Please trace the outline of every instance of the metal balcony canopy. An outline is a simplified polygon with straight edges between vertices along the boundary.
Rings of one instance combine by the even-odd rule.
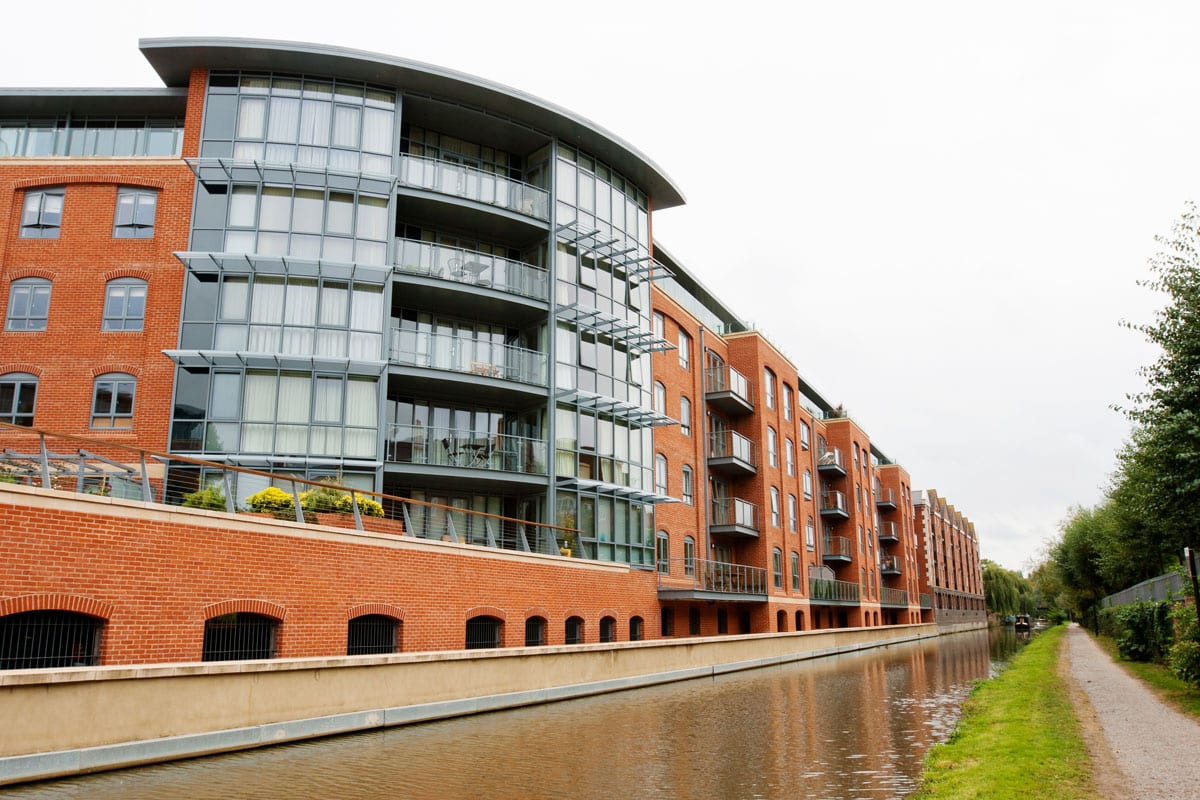
[[[561,391],[556,397],[557,401],[573,405],[581,409],[592,410],[623,420],[640,427],[650,427],[662,425],[678,424],[678,421],[656,411],[644,408],[636,404],[578,389]]]
[[[627,499],[648,504],[679,503],[679,499],[649,491],[611,483],[576,477],[563,477],[558,479],[557,486],[564,489],[580,489],[601,495]]]
[[[385,285],[394,268],[389,266],[367,265],[359,263],[317,259],[305,259],[286,256],[267,256],[249,253],[201,252],[183,251],[172,254],[190,271],[200,273],[221,272],[239,274],[277,275],[314,278],[323,277],[379,285]]]
[[[398,178],[394,174],[374,173],[335,169],[324,166],[269,162],[247,159],[204,157],[183,159],[200,182],[274,183],[334,190],[366,192],[389,198],[396,186]]]
[[[201,367],[263,369],[292,369],[326,373],[380,377],[387,368],[387,362],[370,360],[236,351],[196,350],[164,350],[163,354],[182,367]]]
[[[586,305],[575,303],[570,305],[560,306],[556,309],[558,318],[564,321],[573,322],[581,328],[610,337],[615,341],[625,344],[634,353],[665,351],[675,349],[676,345],[642,328],[636,323]]]
[[[142,38],[138,47],[168,87],[187,87],[192,69],[241,69],[334,76],[397,88],[402,94],[412,93],[495,114],[498,109],[513,122],[544,133],[576,147],[606,163],[647,192],[656,211],[684,204],[682,192],[659,166],[627,142],[593,122],[556,105],[516,89],[484,79],[434,65],[342,47],[281,41],[216,37]]]

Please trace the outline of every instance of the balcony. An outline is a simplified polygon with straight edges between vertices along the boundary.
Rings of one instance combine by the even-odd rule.
[[[919,596],[919,600],[920,608],[924,610],[931,610],[933,607],[933,599],[931,594],[927,593],[921,593]]]
[[[827,448],[825,451],[819,454],[817,467],[819,473],[826,475],[835,475],[843,478],[847,473],[844,462],[844,458],[842,453],[839,448]]]
[[[754,538],[759,537],[758,507],[754,504],[739,498],[714,498],[711,503],[711,515],[709,523],[710,534],[729,534]]]
[[[899,530],[895,522],[887,521],[880,523],[878,535],[879,543],[892,544],[899,542]]]
[[[401,154],[398,165],[398,183],[400,187],[425,191],[500,208],[518,215],[544,222],[548,221],[548,192],[540,188],[502,175],[466,165],[426,157]]]
[[[901,574],[901,562],[899,556],[886,556],[881,559],[880,566],[881,575],[889,575],[893,576]]]
[[[822,493],[820,513],[823,517],[842,518],[849,518],[848,506],[846,496],[842,492],[835,490],[827,490]]]
[[[908,606],[908,591],[884,587],[881,588],[880,601],[881,606],[907,608]]]
[[[549,290],[547,271],[539,267],[473,250],[443,246],[411,239],[396,239],[394,261],[397,280],[406,282],[408,278],[423,278],[505,293],[541,303],[547,302]]]
[[[767,596],[767,569],[737,564],[697,559],[671,559],[668,566],[668,573],[659,573],[658,597],[662,599],[685,600],[692,599],[761,602]],[[683,576],[681,580],[675,576]]]
[[[882,488],[878,490],[876,497],[876,506],[880,511],[894,510],[897,508],[896,495],[895,490],[891,488]]]
[[[754,412],[753,386],[747,378],[735,369],[726,365],[718,367],[710,367],[705,370],[705,398],[708,403],[718,410],[731,416],[742,416]]]
[[[826,535],[823,540],[823,561],[835,563],[850,563],[853,557],[852,542],[848,537]]]
[[[708,463],[710,470],[737,477],[754,476],[757,471],[757,452],[756,443],[732,430],[710,432]]]
[[[483,480],[496,489],[527,489],[531,486],[544,486],[547,473],[547,446],[544,440],[504,434],[489,434],[485,432],[404,424],[395,424],[388,430],[385,445],[385,458],[390,472],[420,476],[421,484],[434,488],[442,487],[464,489],[464,481]]]
[[[419,384],[448,384],[441,389],[463,392],[463,384],[470,385],[473,397],[492,401],[515,392],[543,398],[547,379],[546,354],[513,345],[477,341],[473,338],[421,331],[395,329],[391,330],[389,359],[394,366],[408,368],[409,390],[423,389]],[[425,372],[456,374],[429,374]]]
[[[860,587],[858,583],[854,582],[820,578],[809,576],[810,601],[812,604],[827,605],[858,605],[860,596]]]

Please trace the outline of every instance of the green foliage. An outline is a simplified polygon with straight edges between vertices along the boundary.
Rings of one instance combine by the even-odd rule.
[[[186,507],[223,511],[227,510],[225,496],[220,487],[212,486],[183,495],[181,506]]]
[[[1100,615],[1102,633],[1115,640],[1121,657],[1132,661],[1149,662],[1161,662],[1165,657],[1174,637],[1171,619],[1171,602],[1138,602],[1104,610]]]
[[[299,494],[302,508],[305,512],[334,513],[353,513],[353,502],[348,492],[331,485],[320,485]],[[384,510],[380,503],[359,493],[355,493],[354,498],[358,503],[360,515],[374,517],[384,517]]]
[[[293,496],[275,487],[269,487],[261,491],[247,497],[245,503],[254,512],[280,514],[284,512],[294,513],[295,506]]]
[[[360,515],[372,517],[384,517],[384,512],[383,507],[380,503],[359,493],[355,493],[354,498],[359,507]],[[338,510],[344,513],[352,513],[352,503],[350,495],[347,492],[338,502]]]
[[[1018,572],[1006,569],[987,559],[983,559],[981,564],[987,610],[1001,616],[1020,614],[1033,614],[1035,610],[1033,588],[1030,582]]]
[[[5,483],[14,484],[18,483],[17,478],[10,472],[0,472],[0,483]]]
[[[1178,603],[1172,611],[1171,616],[1175,629],[1175,644],[1170,648],[1167,658],[1167,662],[1173,674],[1190,685],[1200,687],[1200,630],[1197,620],[1195,607],[1189,604]]]

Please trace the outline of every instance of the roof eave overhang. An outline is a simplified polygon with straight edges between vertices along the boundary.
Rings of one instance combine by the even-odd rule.
[[[650,195],[655,211],[684,204],[682,192],[656,164],[638,150],[595,123],[547,101],[491,81],[425,63],[341,47],[271,40],[223,38],[145,38],[139,41],[140,50],[165,83],[172,87],[186,87],[193,68],[264,70],[338,76],[397,88],[402,92],[423,94],[500,114],[521,124],[544,132],[607,163],[645,190]]]

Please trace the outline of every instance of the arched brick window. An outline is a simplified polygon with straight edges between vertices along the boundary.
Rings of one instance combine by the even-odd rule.
[[[76,612],[61,610],[36,610],[16,613],[0,617],[0,670],[19,669],[57,668],[98,665],[99,661],[100,632],[104,623],[103,619]]]

